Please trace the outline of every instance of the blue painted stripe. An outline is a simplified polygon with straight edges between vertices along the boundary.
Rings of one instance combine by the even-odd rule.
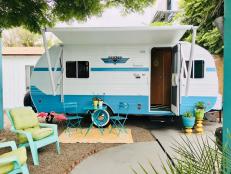
[[[78,113],[86,113],[86,107],[91,107],[92,109],[92,99],[95,97],[102,98],[105,103],[109,105],[115,114],[120,113],[127,114],[127,111],[129,114],[136,115],[145,115],[156,116],[154,115],[163,116],[168,116],[173,115],[173,113],[169,111],[155,111],[149,112],[149,97],[147,96],[133,96],[111,95],[96,95],[98,96],[92,95],[64,95],[64,102],[66,103],[70,103],[77,102],[78,104],[77,109]],[[64,112],[64,107],[62,102],[61,104],[61,96],[59,95],[54,96],[49,94],[46,94],[39,89],[35,86],[31,86],[31,94],[33,102],[36,108],[39,112],[49,112],[53,111],[58,112]],[[122,102],[127,103],[129,106],[129,110],[120,108],[119,105]],[[138,107],[140,104],[141,108]]]
[[[33,71],[49,71],[49,68],[45,67],[36,67],[38,68],[34,68]],[[60,67],[56,68],[57,69],[53,68],[52,67],[52,71],[60,71],[63,69]]]
[[[206,70],[206,72],[216,72],[216,68],[214,67],[207,67]]]
[[[149,71],[149,68],[143,67],[145,68],[91,68],[91,71]]]
[[[216,102],[217,98],[216,96],[182,96],[181,98],[180,111],[180,115],[183,115],[184,113],[189,111],[194,113],[195,105],[196,107],[197,102],[203,102],[205,104],[206,108],[206,112],[207,112],[213,108]]]

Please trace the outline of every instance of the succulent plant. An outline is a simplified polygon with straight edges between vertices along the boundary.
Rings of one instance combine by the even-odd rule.
[[[191,118],[192,116],[193,118],[193,113],[189,111],[186,112],[182,115],[185,117]]]
[[[197,102],[196,105],[196,109],[205,109],[206,107],[205,108],[205,103],[203,102]]]

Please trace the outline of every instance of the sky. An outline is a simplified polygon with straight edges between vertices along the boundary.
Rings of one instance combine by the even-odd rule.
[[[86,21],[82,22],[77,22],[77,21],[66,23],[59,23],[54,27],[115,27],[136,26],[149,26],[157,10],[166,10],[166,0],[156,0],[156,1],[155,5],[148,7],[144,9],[143,13],[140,13],[136,12],[127,14],[127,15],[123,14],[122,8],[111,8],[107,9],[103,12],[102,16],[96,17],[92,17]],[[172,0],[173,10],[177,10],[177,5],[178,0]],[[47,37],[55,40],[56,38],[52,33],[48,32],[47,33]],[[8,35],[8,31],[6,31],[4,35]]]
[[[75,22],[77,21],[68,24],[66,23],[60,23],[55,26],[58,27],[104,27],[127,26],[146,26],[150,24],[153,18],[156,11],[154,7],[149,7],[145,9],[143,13],[131,13],[128,15],[124,15],[121,8],[114,8],[106,9],[102,15],[103,16],[97,17],[93,17],[88,20],[89,21],[83,22]]]
[[[66,23],[60,23],[55,26],[58,27],[108,27],[129,26],[145,26],[150,25],[151,22],[155,14],[156,10],[166,10],[166,0],[156,0],[156,3],[152,6],[145,8],[143,13],[131,13],[127,15],[123,15],[123,12],[121,8],[112,8],[106,9],[102,15],[103,16],[97,17],[93,17],[91,18],[87,21],[79,23],[77,22],[73,22],[68,24]],[[177,10],[178,8],[178,0],[172,0],[172,10]]]

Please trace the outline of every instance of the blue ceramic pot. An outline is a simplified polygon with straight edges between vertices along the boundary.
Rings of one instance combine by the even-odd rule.
[[[193,127],[195,123],[195,117],[186,117],[182,116],[182,118],[183,124],[185,128],[193,128]]]

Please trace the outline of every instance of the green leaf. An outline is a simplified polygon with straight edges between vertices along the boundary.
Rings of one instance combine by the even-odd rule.
[[[207,49],[212,53],[219,54],[223,55],[223,40],[221,35],[217,29],[213,24],[213,23],[216,18],[224,15],[224,0],[181,0],[180,3],[180,7],[183,11],[178,17],[181,21],[181,23],[186,24],[197,26],[199,26],[198,32],[198,36],[196,40],[197,44]],[[191,35],[192,34],[188,32],[184,37],[184,40],[190,41]]]
[[[106,1],[98,0],[51,0],[47,1],[43,0],[0,0],[0,28],[5,29],[22,26],[31,31],[34,32],[40,33],[42,28],[54,26],[56,22],[60,21],[64,21],[68,22],[74,19],[80,21],[84,21],[93,16],[100,16],[106,8],[118,6],[122,7],[126,13],[134,11],[142,12],[144,8],[148,6],[153,4],[156,0],[128,0],[124,1],[118,0],[104,0]]]

